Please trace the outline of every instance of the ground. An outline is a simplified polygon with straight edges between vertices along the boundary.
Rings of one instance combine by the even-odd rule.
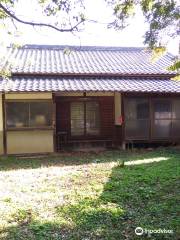
[[[100,239],[115,240],[120,239],[124,240],[128,239],[132,240],[141,239],[178,239],[178,213],[179,209],[178,200],[178,176],[180,172],[180,151],[173,149],[161,149],[153,151],[109,151],[98,153],[67,153],[56,156],[48,156],[38,159],[23,159],[12,157],[7,158],[3,157],[0,160],[0,239],[27,240],[48,240],[67,239],[71,240],[76,239],[89,240]],[[172,231],[174,233],[155,233],[149,234],[145,233],[141,236],[135,235],[134,231],[136,227],[140,227],[150,230],[164,229]]]

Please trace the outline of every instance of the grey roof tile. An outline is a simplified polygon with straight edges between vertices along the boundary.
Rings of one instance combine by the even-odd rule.
[[[43,77],[13,77],[13,79],[8,81],[9,80],[1,79],[0,82],[0,91],[23,92],[30,92],[37,91],[42,92],[49,91],[47,92],[68,91],[108,91],[131,92],[141,92],[164,93],[180,93],[180,82],[173,80],[167,79],[137,78],[130,79],[124,78],[81,78]]]
[[[159,59],[158,61],[154,62],[151,61],[151,52],[143,48],[101,47],[91,47],[65,46],[31,45],[25,45],[24,47],[16,49],[10,48],[8,50],[7,57],[8,55],[7,61],[4,62],[3,67],[10,67],[10,63],[13,63],[12,72],[15,73],[60,74],[66,73],[77,74],[98,74],[102,73],[115,74],[167,74],[172,73],[167,70],[167,67],[171,64],[174,57],[170,54],[167,54]],[[64,50],[68,48],[70,49],[70,53],[65,54]]]

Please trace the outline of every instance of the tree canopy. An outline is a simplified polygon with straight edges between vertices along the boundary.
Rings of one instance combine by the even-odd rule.
[[[112,21],[107,23],[107,28],[113,28],[117,30],[122,30],[130,23],[130,19],[135,15],[137,11],[141,10],[149,26],[144,36],[144,43],[156,51],[156,54],[161,54],[165,49],[167,44],[170,39],[177,37],[180,31],[179,22],[180,24],[180,7],[177,0],[173,0],[107,0],[102,0],[106,6],[112,10],[113,16]],[[86,22],[90,21],[94,21],[94,19],[90,19],[85,15],[86,3],[87,0],[35,0],[37,3],[37,7],[40,7],[43,18],[39,18],[44,20],[37,20],[38,18],[29,20],[24,16],[22,17],[17,15],[16,6],[18,2],[23,0],[0,0],[0,24],[4,24],[8,29],[9,20],[11,20],[15,27],[17,22],[35,27],[47,27],[60,32],[74,32],[82,30]],[[180,62],[176,61],[173,67],[175,69],[179,68]],[[92,3],[96,8],[95,3]]]

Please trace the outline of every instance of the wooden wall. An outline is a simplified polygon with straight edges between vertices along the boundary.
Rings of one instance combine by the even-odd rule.
[[[69,137],[70,135],[70,101],[60,101],[56,103],[56,130],[57,132],[62,131],[67,132]]]
[[[114,97],[102,97],[99,99],[100,103],[101,119],[101,135],[103,139],[112,138],[113,138],[114,130]]]

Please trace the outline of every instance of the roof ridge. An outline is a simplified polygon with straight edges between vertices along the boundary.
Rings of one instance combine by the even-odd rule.
[[[53,49],[62,50],[66,48],[71,48],[75,50],[85,51],[87,50],[108,51],[106,50],[113,51],[138,51],[143,50],[146,48],[144,47],[131,47],[113,46],[90,46],[72,45],[56,45],[32,44],[26,44],[19,48],[28,49]]]

